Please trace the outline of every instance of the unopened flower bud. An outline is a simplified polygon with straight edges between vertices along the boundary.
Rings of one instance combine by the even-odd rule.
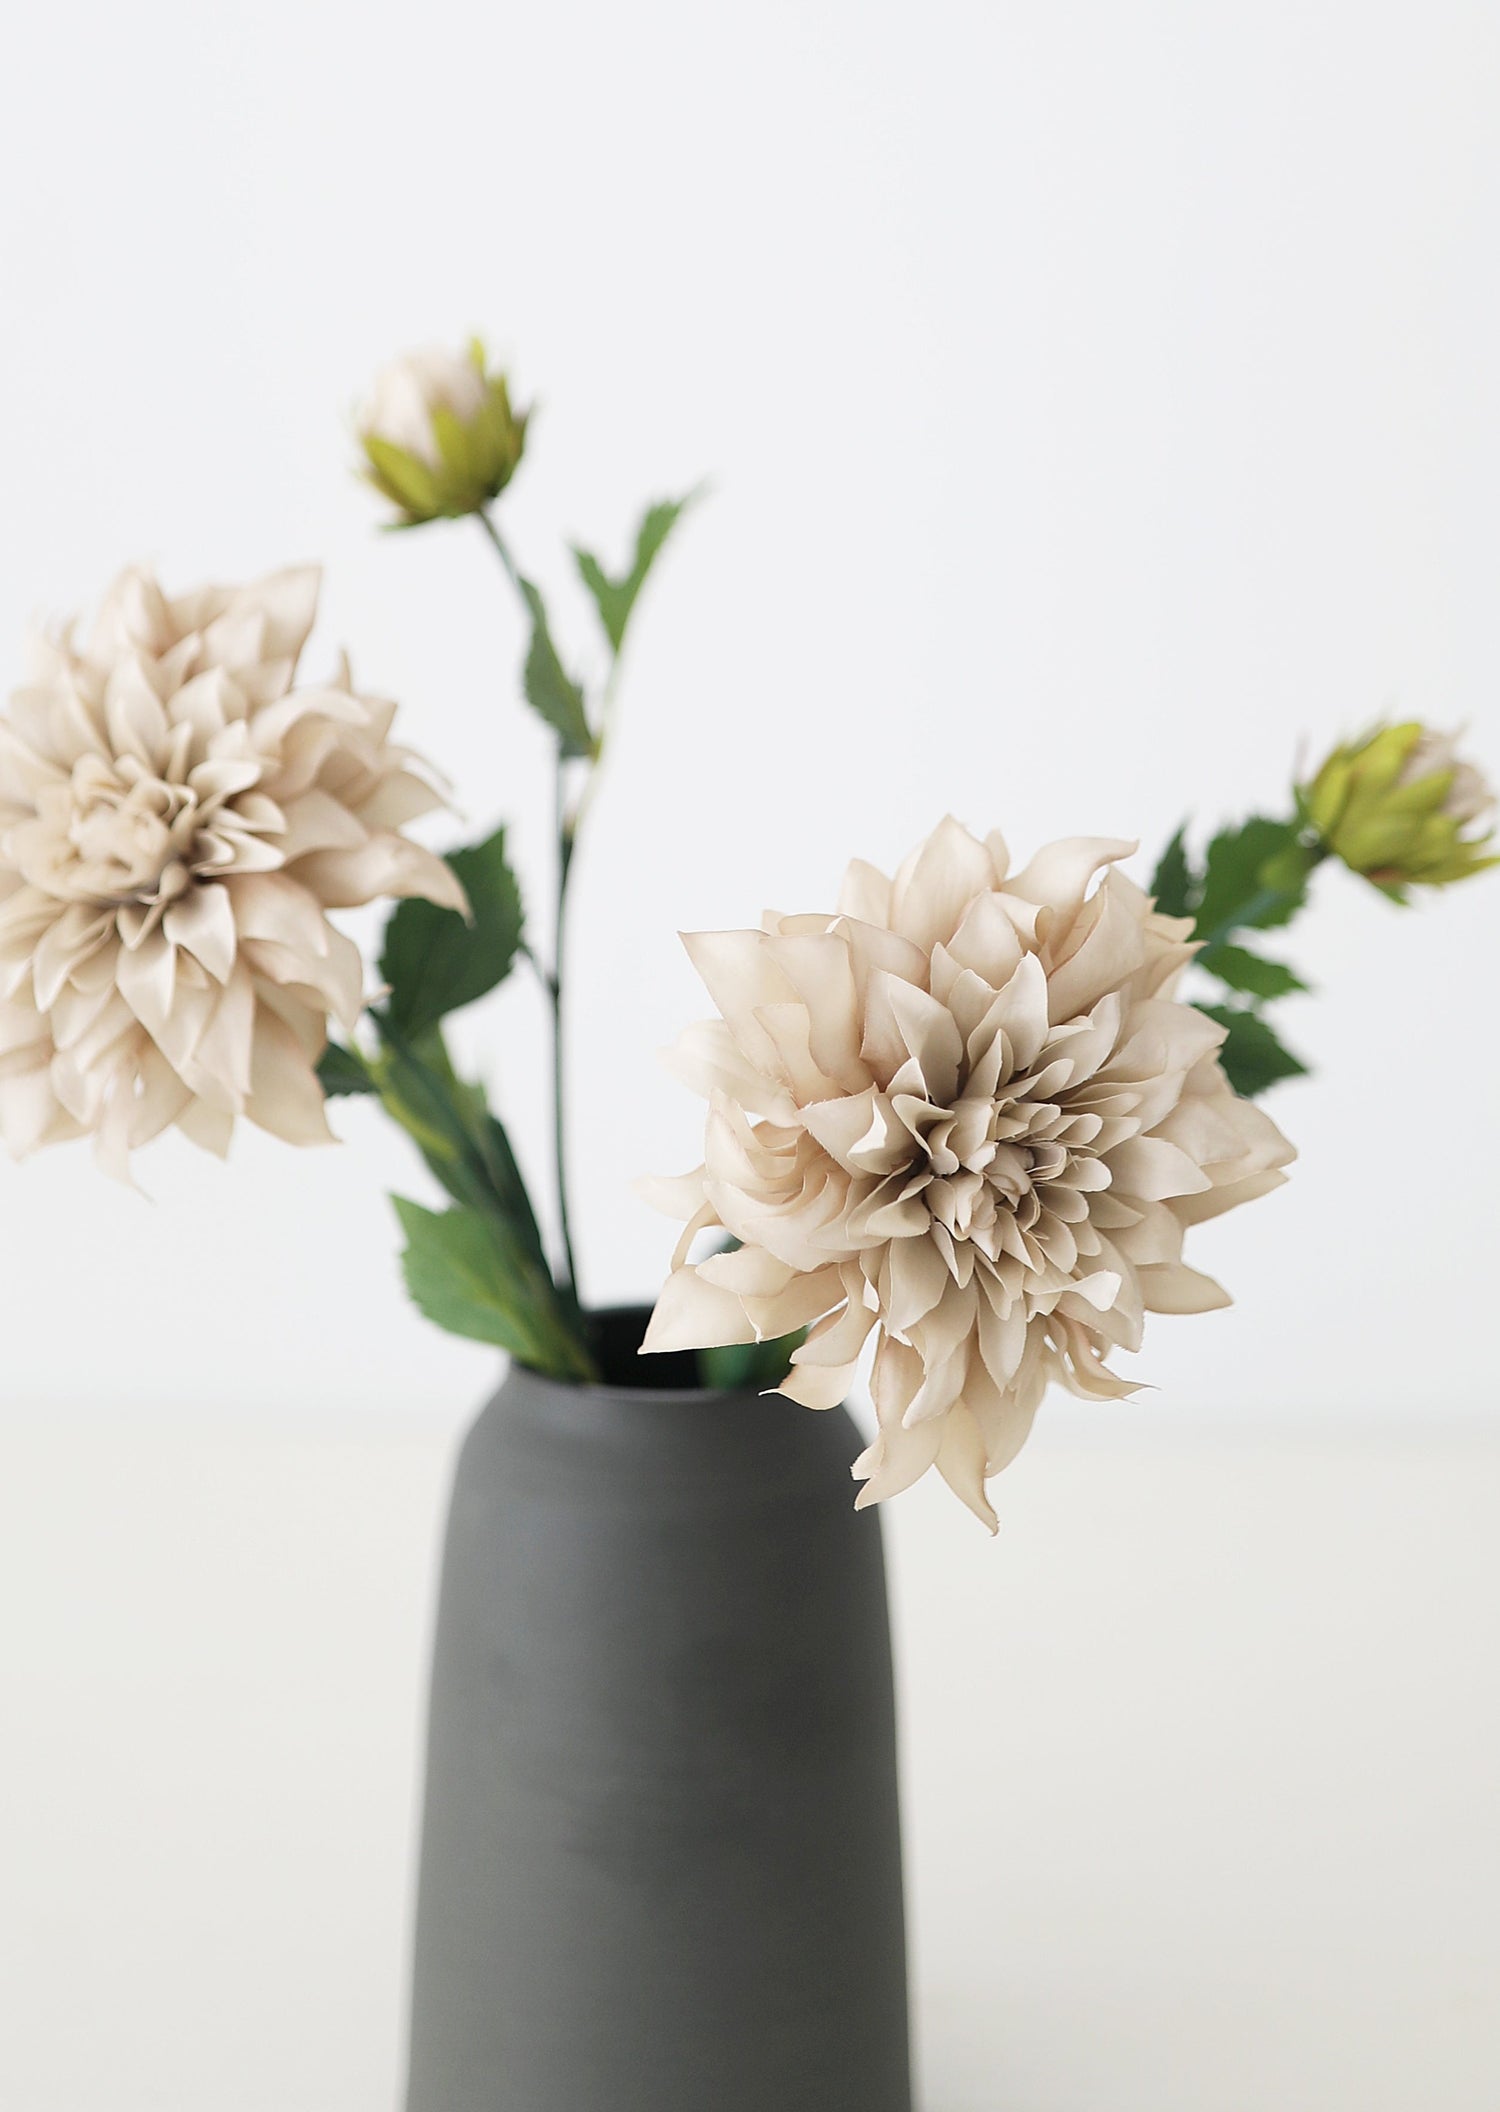
[[[1495,807],[1495,794],[1478,767],[1459,755],[1455,736],[1430,730],[1418,722],[1380,726],[1360,740],[1336,747],[1299,794],[1303,814],[1330,853],[1400,901],[1411,885],[1444,886],[1500,862],[1490,851],[1492,832],[1482,826]]]
[[[401,525],[415,525],[438,518],[455,518],[479,511],[505,488],[519,463],[524,447],[526,415],[513,412],[504,375],[487,370],[483,347],[476,339],[464,353],[436,347],[407,355],[379,372],[357,424],[367,480],[397,509]]]

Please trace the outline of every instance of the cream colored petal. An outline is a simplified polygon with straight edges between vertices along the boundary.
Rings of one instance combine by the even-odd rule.
[[[838,1310],[819,1318],[804,1342],[792,1353],[791,1362],[797,1365],[816,1365],[847,1369],[855,1364],[871,1331],[877,1323],[876,1315],[852,1300]]]
[[[699,1168],[680,1176],[640,1176],[632,1184],[636,1194],[653,1208],[678,1221],[689,1221],[701,1209],[703,1201],[703,1168]]]
[[[1152,1201],[1202,1193],[1211,1186],[1209,1178],[1192,1158],[1162,1137],[1132,1137],[1109,1154],[1109,1163],[1116,1188],[1126,1196]]]
[[[284,863],[289,866],[315,852],[357,849],[369,839],[370,830],[337,799],[315,787],[288,802],[285,807],[285,836],[278,846]]]
[[[808,1045],[814,1063],[835,1084],[847,1092],[858,1092],[872,1082],[860,1053],[859,1001],[848,940],[843,934],[778,937],[770,941],[768,950],[808,1015]]]
[[[1109,873],[1084,914],[1093,914],[1089,933],[1067,961],[1053,970],[1048,979],[1049,1018],[1055,1023],[1075,1018],[1090,1011],[1107,993],[1118,991],[1142,964],[1143,955],[1140,922],[1113,884],[1117,876]]]
[[[250,1091],[245,1107],[247,1119],[293,1145],[308,1146],[336,1141],[327,1123],[324,1097],[316,1073],[288,1025],[263,1007],[256,1012],[252,1039]]]
[[[781,1291],[765,1295],[746,1294],[741,1300],[760,1340],[775,1340],[823,1319],[833,1305],[843,1300],[846,1294],[838,1270],[831,1265],[795,1274]]]
[[[822,1070],[813,1055],[811,1046],[812,1024],[807,1008],[798,1001],[756,1007],[755,1018],[775,1053],[776,1070],[797,1107],[826,1098],[837,1090],[837,1081]]]
[[[1029,1398],[1013,1387],[998,1387],[988,1384],[972,1371],[965,1391],[964,1406],[973,1415],[983,1443],[986,1476],[991,1477],[1005,1469],[1018,1456],[1033,1428],[1041,1391],[1035,1390]]]
[[[1142,1267],[1139,1271],[1139,1282],[1145,1309],[1150,1312],[1184,1314],[1210,1311],[1228,1307],[1232,1302],[1228,1293],[1215,1280],[1180,1263]]]
[[[796,1277],[796,1271],[788,1264],[758,1248],[743,1246],[730,1251],[710,1256],[698,1265],[698,1275],[703,1282],[731,1292],[738,1298],[776,1296]]]
[[[843,1403],[854,1381],[855,1370],[852,1363],[841,1367],[827,1368],[819,1366],[794,1364],[787,1377],[775,1391],[807,1408],[820,1411],[832,1410]]]
[[[720,1018],[696,1023],[685,1030],[673,1047],[661,1053],[665,1068],[706,1099],[721,1091],[752,1115],[766,1116],[779,1123],[789,1123],[797,1119],[797,1106],[783,1081],[758,1070],[742,1050],[727,1023]]]
[[[856,859],[848,866],[838,897],[837,907],[841,913],[872,926],[890,928],[891,881],[874,867],[864,861]]]
[[[1039,851],[1022,871],[1006,881],[1006,892],[1033,904],[1047,906],[1069,918],[1079,907],[1095,874],[1107,865],[1134,854],[1139,847],[1137,841],[1083,837],[1060,840]]]
[[[705,1348],[753,1342],[757,1336],[736,1295],[702,1280],[696,1269],[688,1265],[673,1272],[660,1293],[642,1344],[642,1354]]]
[[[954,1017],[924,990],[879,969],[871,976],[867,993],[863,1052],[879,1083],[887,1086],[909,1057],[918,1064],[929,1096],[935,1105],[947,1105],[956,1091],[964,1047]]]
[[[467,913],[467,898],[452,868],[435,854],[396,835],[376,837],[357,849],[318,852],[296,862],[295,878],[327,908],[357,907],[385,896],[424,898],[440,906]]]
[[[936,1460],[938,1471],[953,1491],[993,1534],[998,1532],[998,1519],[985,1494],[986,1453],[985,1442],[977,1420],[961,1403],[946,1417]]]
[[[756,1015],[761,1008],[796,1002],[796,992],[777,963],[766,934],[750,930],[682,933],[683,943],[696,970],[743,1053],[756,1068],[771,1077],[783,1077],[780,1053]]]
[[[890,923],[894,930],[929,954],[934,945],[952,939],[973,899],[995,888],[995,870],[990,851],[949,815],[899,872],[892,889]]]
[[[188,1102],[177,1118],[177,1127],[197,1146],[221,1158],[227,1157],[233,1134],[234,1116],[226,1110],[211,1106],[199,1097]]]
[[[856,1498],[856,1509],[863,1509],[905,1492],[921,1478],[935,1462],[943,1438],[944,1424],[930,1421],[912,1428],[883,1428],[877,1438],[855,1462],[851,1472],[864,1483]]]
[[[162,922],[166,941],[191,953],[218,982],[225,982],[232,970],[236,954],[236,926],[233,900],[225,885],[205,884],[193,887],[169,907]]]
[[[812,1103],[801,1110],[801,1117],[808,1131],[839,1164],[852,1173],[882,1177],[907,1164],[912,1154],[912,1134],[896,1117],[887,1098],[871,1089],[854,1095]]]

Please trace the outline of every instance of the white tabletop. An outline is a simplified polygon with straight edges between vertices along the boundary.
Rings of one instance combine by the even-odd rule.
[[[1254,1430],[1161,1410],[1062,1409],[1000,1486],[1003,1533],[993,1544],[940,1487],[918,1489],[892,1512],[923,2112],[1493,2112],[1500,2103],[1500,1705],[1500,1433],[1435,1419],[1423,1430],[1281,1420]],[[8,1423],[0,1437],[4,1796],[0,1804],[0,2099],[7,2112],[376,2112],[396,2104],[424,1650],[451,1425],[295,1418],[261,1421]]]

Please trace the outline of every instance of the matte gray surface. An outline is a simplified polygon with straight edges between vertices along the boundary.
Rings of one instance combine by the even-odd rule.
[[[773,1397],[569,1387],[514,1369],[466,1438],[458,1464],[444,1560],[435,1652],[415,1957],[409,2112],[910,2112],[904,1941],[888,1620],[878,1514],[853,1512],[849,1465],[861,1441],[843,1410],[820,1415]]]

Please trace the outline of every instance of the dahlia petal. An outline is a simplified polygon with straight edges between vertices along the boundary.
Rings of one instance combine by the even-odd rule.
[[[341,802],[326,792],[314,787],[287,802],[285,809],[285,833],[278,845],[283,863],[288,865],[315,852],[356,849],[369,840],[369,830]]]
[[[971,901],[995,887],[995,867],[990,851],[949,815],[898,873],[892,886],[890,926],[926,952],[954,935]]]
[[[945,949],[955,962],[977,974],[995,991],[1006,983],[1019,964],[1023,951],[1020,936],[999,892],[986,892],[973,899]]]
[[[801,1405],[814,1410],[826,1411],[840,1406],[846,1397],[855,1375],[853,1364],[831,1368],[795,1363],[776,1391]]]
[[[849,1300],[840,1311],[830,1312],[819,1318],[804,1342],[792,1353],[791,1362],[797,1365],[824,1365],[848,1370],[854,1366],[872,1329],[877,1323],[876,1315],[857,1303]]]
[[[756,1333],[736,1295],[704,1281],[691,1265],[672,1272],[659,1296],[642,1344],[642,1354],[755,1342]]]
[[[466,915],[469,905],[461,884],[445,860],[395,834],[374,837],[356,849],[320,851],[299,860],[294,875],[327,908],[358,907],[384,896],[423,898]]]
[[[1150,1201],[1195,1194],[1208,1190],[1211,1185],[1209,1178],[1189,1155],[1164,1138],[1135,1136],[1125,1141],[1108,1156],[1115,1185],[1124,1195]]]
[[[335,1141],[327,1122],[324,1095],[316,1074],[289,1026],[262,1006],[256,1012],[251,1045],[250,1090],[244,1109],[249,1121],[288,1142],[304,1147]]]
[[[1149,1312],[1183,1314],[1204,1312],[1228,1307],[1232,1302],[1228,1293],[1212,1278],[1180,1263],[1144,1266],[1137,1273],[1145,1309]]]
[[[855,859],[848,867],[837,897],[838,912],[869,925],[890,928],[891,880],[863,860]]]
[[[1035,905],[1048,907],[1069,918],[1082,903],[1094,875],[1105,866],[1134,854],[1139,847],[1138,841],[1081,837],[1061,840],[1040,850],[1023,870],[1006,882],[1007,892]]]
[[[162,925],[167,942],[192,954],[218,982],[224,982],[232,970],[236,954],[236,924],[233,899],[224,885],[211,883],[194,886],[167,910]]]
[[[986,1447],[979,1425],[972,1413],[961,1402],[946,1416],[936,1460],[938,1471],[953,1491],[993,1534],[998,1532],[998,1519],[985,1493]]]

